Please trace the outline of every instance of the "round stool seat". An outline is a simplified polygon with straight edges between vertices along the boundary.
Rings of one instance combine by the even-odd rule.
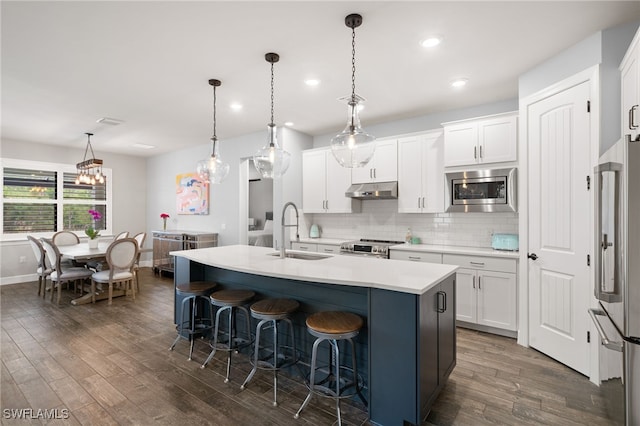
[[[227,289],[229,290],[222,290],[214,292],[210,296],[211,302],[217,305],[222,306],[233,306],[243,304],[255,296],[255,292],[248,290]]]
[[[217,285],[218,284],[214,282],[200,281],[185,283],[176,285],[176,292],[181,295],[206,296],[210,294]]]
[[[306,323],[308,328],[319,333],[326,334],[347,334],[355,332],[361,329],[364,323],[362,318],[355,314],[349,312],[335,311],[325,311],[312,314],[307,318]]]
[[[279,316],[293,313],[299,308],[299,304],[296,300],[283,298],[276,298],[272,299],[264,299],[253,304],[250,309],[252,313],[262,316]]]

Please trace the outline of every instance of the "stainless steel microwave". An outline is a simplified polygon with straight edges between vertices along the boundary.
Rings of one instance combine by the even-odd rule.
[[[447,189],[447,212],[517,212],[516,183],[517,168],[508,168],[506,169],[489,169],[446,173]]]

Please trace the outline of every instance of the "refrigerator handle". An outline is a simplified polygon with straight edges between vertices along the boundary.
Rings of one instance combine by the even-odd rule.
[[[611,342],[605,332],[602,326],[596,316],[606,316],[606,313],[604,311],[595,309],[589,309],[588,312],[594,323],[601,340],[601,344],[607,348],[619,352],[623,352],[623,342]]]

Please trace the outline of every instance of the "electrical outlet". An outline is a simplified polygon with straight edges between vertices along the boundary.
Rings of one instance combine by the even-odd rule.
[[[19,259],[19,263],[25,263],[26,261],[26,256],[20,256]]]

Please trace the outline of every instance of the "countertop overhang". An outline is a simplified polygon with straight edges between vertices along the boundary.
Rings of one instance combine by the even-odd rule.
[[[180,257],[209,266],[258,275],[303,281],[322,283],[374,288],[421,295],[457,271],[458,266],[450,265],[353,256],[331,255],[319,260],[307,260],[291,258],[282,258],[270,255],[277,252],[272,248],[242,245],[234,245],[170,252],[170,255]]]

